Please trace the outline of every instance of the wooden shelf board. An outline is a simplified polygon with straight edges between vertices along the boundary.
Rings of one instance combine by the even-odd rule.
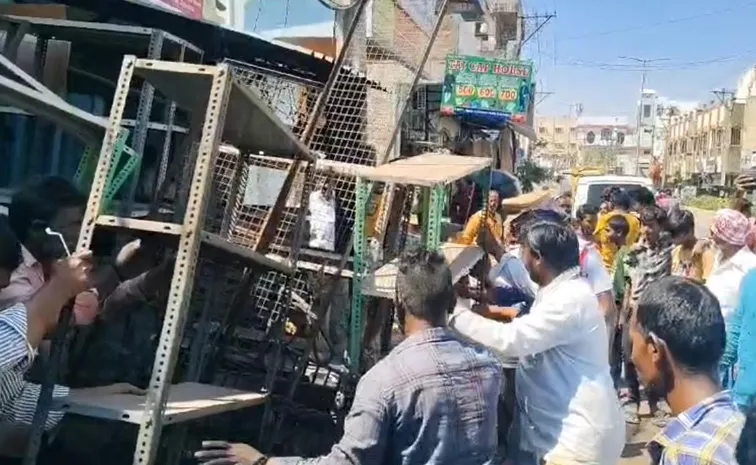
[[[201,235],[202,244],[211,248],[215,251],[228,255],[246,262],[256,263],[274,271],[278,271],[291,276],[296,270],[289,264],[288,260],[280,262],[274,259],[254,251],[250,248],[244,247],[224,239],[220,236],[213,233],[203,232]]]
[[[451,268],[453,284],[468,273],[473,266],[484,256],[483,250],[476,246],[468,246],[452,243],[445,243],[440,246],[440,251],[446,258]],[[391,299],[395,298],[395,284],[398,260],[396,259],[382,266],[374,272],[369,274],[364,278],[362,288],[362,295]]]
[[[188,382],[171,386],[168,400],[164,413],[164,425],[183,422],[221,413],[257,406],[266,402],[268,397],[266,394],[242,391],[223,387]],[[100,395],[75,394],[54,401],[53,409],[84,416],[137,424],[141,424],[144,416],[145,396],[141,395],[118,394]]]
[[[447,184],[466,177],[490,166],[491,161],[487,158],[461,156],[449,154],[429,153],[413,157],[405,158],[375,167],[365,167],[359,169],[359,176],[367,180],[373,181],[422,186],[428,187],[440,184]]]

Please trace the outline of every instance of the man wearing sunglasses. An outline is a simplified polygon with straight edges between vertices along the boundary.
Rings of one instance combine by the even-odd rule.
[[[681,277],[669,276],[650,284],[640,298],[631,320],[629,333],[632,340],[632,358],[640,379],[649,393],[665,397],[675,418],[648,444],[653,465],[691,464],[704,465],[737,465],[735,450],[745,420],[728,391],[721,389],[717,370],[725,347],[725,323],[716,297],[703,286]]]

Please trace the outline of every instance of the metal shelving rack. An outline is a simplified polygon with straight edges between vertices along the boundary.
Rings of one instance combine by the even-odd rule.
[[[112,44],[127,53],[144,55],[148,59],[165,59],[183,62],[201,62],[204,54],[201,49],[181,38],[161,30],[134,26],[24,16],[4,15],[0,17],[0,27],[8,33],[3,51],[3,69],[9,64],[15,68],[10,75],[15,77],[24,72],[11,62],[17,55],[20,44],[26,35],[36,36],[37,75],[41,76],[50,39],[69,41],[73,44]],[[79,172],[95,164],[107,119],[75,108],[34,78],[24,73],[23,83],[32,88],[22,88],[0,77],[0,91],[4,101],[18,108],[39,116],[83,140],[86,148],[82,156]],[[131,209],[141,167],[141,159],[149,130],[158,130],[164,132],[164,141],[161,153],[156,189],[166,178],[173,132],[186,133],[185,129],[175,127],[176,105],[173,101],[167,105],[162,123],[150,122],[150,117],[154,100],[154,87],[146,81],[141,87],[135,117],[121,122],[125,129],[129,127],[130,141],[127,147],[124,140],[123,149],[134,161],[128,165],[130,171],[122,174],[127,191],[122,204],[121,215]],[[37,124],[37,140],[42,140],[43,125]],[[91,173],[83,173],[80,177],[91,178]],[[38,91],[30,95],[29,90]]]
[[[421,242],[423,247],[429,250],[441,250],[450,264],[455,282],[474,266],[485,254],[478,246],[465,246],[441,242],[441,223],[447,185],[483,170],[490,170],[491,160],[487,158],[458,156],[450,154],[427,153],[413,157],[401,159],[376,167],[364,168],[359,171],[357,186],[357,210],[355,216],[352,306],[349,321],[349,365],[352,373],[358,373],[361,358],[364,305],[364,297],[368,296],[393,300],[396,271],[396,260],[391,261],[373,270],[368,269],[367,257],[366,222],[371,193],[376,182],[419,188],[422,201],[421,228],[422,235]],[[409,219],[405,217],[404,228]]]
[[[266,402],[268,393],[256,393],[194,383],[183,383],[171,387],[171,378],[176,364],[193,289],[200,250],[230,258],[252,269],[273,270],[290,277],[295,271],[295,265],[287,261],[273,260],[254,250],[231,242],[230,228],[207,223],[213,209],[218,209],[219,198],[212,199],[216,185],[213,178],[228,167],[218,165],[221,140],[243,149],[263,150],[267,153],[291,155],[312,162],[312,154],[254,93],[234,80],[228,64],[210,66],[142,59],[126,55],[123,62],[76,250],[88,249],[97,226],[134,231],[145,231],[171,236],[178,241],[175,264],[160,339],[147,396],[113,396],[95,398],[70,398],[55,407],[82,415],[140,424],[133,463],[142,465],[155,463],[163,425],[239,409]],[[188,168],[187,186],[179,186],[186,197],[177,199],[177,209],[184,208],[183,221],[168,222],[136,219],[103,214],[103,201],[115,146],[119,135],[129,87],[134,74],[193,116],[191,150],[184,160]],[[39,441],[50,406],[55,365],[62,348],[62,335],[70,323],[71,313],[70,309],[63,312],[53,343],[53,349],[33,427],[33,434]],[[37,450],[31,445],[26,463],[34,463]],[[238,197],[239,184],[234,182],[229,198]],[[242,164],[242,157],[235,158]]]

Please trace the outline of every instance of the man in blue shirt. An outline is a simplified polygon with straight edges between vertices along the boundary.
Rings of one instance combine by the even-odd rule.
[[[732,389],[733,396],[737,404],[744,410],[749,404],[750,399],[756,395],[756,269],[747,272],[740,285],[740,297],[734,314],[728,327],[726,349],[722,360],[723,372],[728,373],[732,372],[734,367],[737,367],[737,371]]]
[[[651,283],[641,295],[630,322],[629,334],[632,339],[632,359],[641,381],[649,393],[665,397],[675,417],[648,445],[653,465],[736,465],[735,449],[745,420],[727,391],[723,391],[718,381],[718,368],[725,345],[725,324],[717,299],[709,290],[698,284],[680,277],[668,276]]]
[[[249,445],[207,440],[195,455],[200,462],[216,465],[281,465],[287,464],[372,465],[388,464],[421,465],[431,464],[478,465],[491,463],[497,450],[497,403],[502,381],[503,366],[492,352],[461,340],[447,326],[447,319],[456,302],[450,269],[443,256],[435,252],[416,251],[406,253],[399,262],[396,280],[396,302],[397,314],[407,338],[364,375],[359,382],[352,407],[345,421],[343,437],[326,456],[316,458],[282,457],[268,458]]]

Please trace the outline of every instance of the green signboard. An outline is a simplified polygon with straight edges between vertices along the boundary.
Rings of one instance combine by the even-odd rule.
[[[515,60],[501,60],[472,56],[451,55],[447,57],[441,108],[442,115],[451,115],[479,117],[496,120],[524,120],[532,95],[532,62]]]

